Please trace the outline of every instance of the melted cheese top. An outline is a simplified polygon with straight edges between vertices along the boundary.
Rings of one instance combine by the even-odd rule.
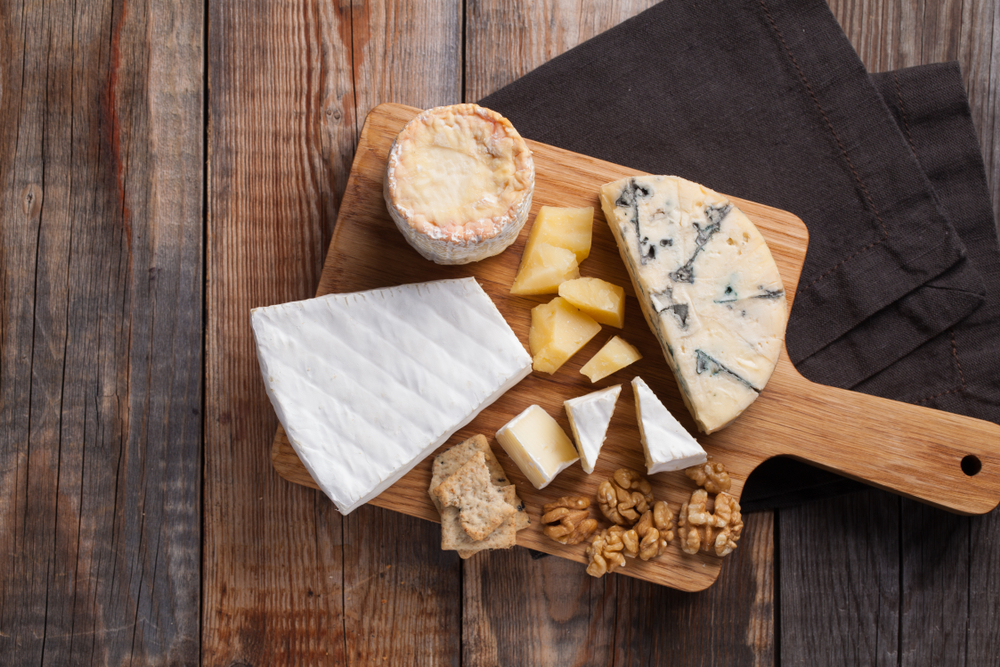
[[[433,238],[445,238],[462,243],[492,238],[515,217],[512,213],[530,192],[533,181],[533,167],[530,150],[509,121],[499,114],[474,104],[462,104],[431,109],[422,113],[406,125],[395,141],[389,157],[388,180],[393,203],[412,228]]]

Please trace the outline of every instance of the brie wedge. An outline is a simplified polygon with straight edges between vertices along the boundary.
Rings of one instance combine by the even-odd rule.
[[[566,433],[548,413],[538,405],[532,405],[496,432],[496,439],[536,489],[541,489],[548,485],[558,474],[578,460],[578,455]]]
[[[530,150],[509,121],[498,113],[474,104],[459,104],[430,109],[421,113],[407,124],[394,141],[388,157],[383,188],[383,195],[390,215],[405,238],[422,256],[439,264],[464,264],[499,254],[516,239],[527,218],[531,205],[534,182],[534,168]]]
[[[253,309],[251,320],[266,391],[295,451],[317,484],[344,515],[379,494],[531,371],[531,358],[474,277],[400,286],[347,294],[332,294],[308,300]]]
[[[571,429],[581,461],[581,466],[587,474],[593,473],[598,456],[606,438],[607,432],[621,389],[621,384],[609,388],[564,401],[564,406],[568,416]]]
[[[637,415],[648,474],[684,469],[707,461],[707,453],[673,416],[643,380],[637,377],[632,380]]]

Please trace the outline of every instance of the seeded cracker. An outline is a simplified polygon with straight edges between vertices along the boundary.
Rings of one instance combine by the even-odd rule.
[[[491,483],[490,474],[485,462],[485,454],[480,451],[433,491],[445,508],[451,506],[460,508],[459,521],[463,529],[475,540],[483,540],[506,520],[516,512],[515,508],[506,502],[503,495]]]
[[[522,502],[516,493],[516,489],[509,481],[499,462],[493,454],[487,439],[480,433],[450,448],[435,458],[432,467],[432,478],[429,488],[429,494],[442,517],[442,549],[448,550],[457,548],[445,545],[445,527],[448,523],[450,512],[446,512],[433,490],[453,474],[477,452],[483,452],[493,485],[502,491],[507,485],[512,487],[508,501],[517,511],[516,515],[508,520],[514,523],[517,532],[530,525],[530,520]],[[457,509],[451,518],[457,522]],[[477,547],[475,551],[482,550]]]
[[[483,540],[478,541],[471,538],[461,526],[459,519],[459,509],[452,507],[447,507],[442,514],[442,550],[456,550],[461,558],[465,559],[480,551],[498,549],[506,549],[516,545],[516,515],[507,519]],[[516,491],[514,486],[507,486],[499,490],[510,505],[512,498],[516,499]]]

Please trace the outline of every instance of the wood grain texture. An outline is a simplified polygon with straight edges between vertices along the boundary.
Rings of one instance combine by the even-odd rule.
[[[479,100],[582,42],[609,29],[655,4],[657,0],[615,0],[608,2],[597,0],[544,0],[540,2],[512,2],[508,0],[468,0],[466,8],[465,101]]]
[[[368,505],[344,519],[345,566],[343,572],[345,599],[345,645],[350,665],[397,664],[450,665],[461,661],[461,567],[454,553],[441,552],[439,528],[423,521]],[[352,3],[352,36],[358,129],[371,108],[383,101],[405,99],[424,108],[458,101],[461,77],[461,4],[455,0],[430,3],[406,0]]]
[[[525,549],[485,552],[463,562],[463,665],[489,667],[496,665],[613,665],[615,641],[615,622],[620,608],[618,591],[626,585],[623,577],[607,576],[598,580],[589,576],[578,563],[559,558],[533,559]]]
[[[320,664],[345,660],[342,520],[310,490],[291,487],[275,476],[267,465],[267,444],[275,422],[273,413],[260,409],[267,401],[260,379],[249,326],[251,307],[310,294],[318,279],[325,243],[331,232],[344,176],[344,156],[352,153],[354,137],[354,103],[350,56],[350,9],[327,3],[275,2],[246,3],[210,2],[208,70],[210,118],[207,243],[206,402],[205,411],[203,608],[202,613],[202,663],[209,665]]]
[[[780,555],[780,652],[782,665],[812,666],[820,654],[830,665],[899,665],[901,578],[900,498],[878,491],[865,492],[822,501],[799,508],[779,510],[778,548]]]
[[[267,467],[267,442],[275,423],[260,379],[249,327],[249,308],[308,296],[314,292],[356,144],[358,111],[389,94],[429,105],[451,101],[459,87],[460,6],[438,4],[427,14],[420,3],[266,2],[249,10],[230,3],[212,4],[210,67],[212,129],[208,265],[210,315],[207,329],[206,544],[203,660],[208,664],[293,664],[335,661],[357,664],[405,663],[417,648],[421,664],[451,664],[459,660],[460,567],[456,558],[437,549],[437,531],[424,522],[371,507],[344,521],[323,496],[282,482]],[[287,270],[261,271],[278,253]],[[421,68],[411,66],[419,55]]]
[[[202,3],[163,2],[135,5],[125,2],[61,3],[5,3],[0,10],[4,66],[0,86],[0,174],[3,202],[0,230],[0,442],[0,662],[12,665],[121,664],[192,665],[198,658],[202,282]]]

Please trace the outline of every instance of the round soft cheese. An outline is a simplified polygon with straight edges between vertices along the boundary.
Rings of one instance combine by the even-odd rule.
[[[461,104],[430,109],[421,113],[403,128],[390,149],[384,181],[384,196],[389,213],[406,240],[424,257],[440,264],[463,264],[481,260],[502,252],[516,239],[528,216],[534,184],[534,168],[530,150],[510,122],[498,113],[474,104]]]

